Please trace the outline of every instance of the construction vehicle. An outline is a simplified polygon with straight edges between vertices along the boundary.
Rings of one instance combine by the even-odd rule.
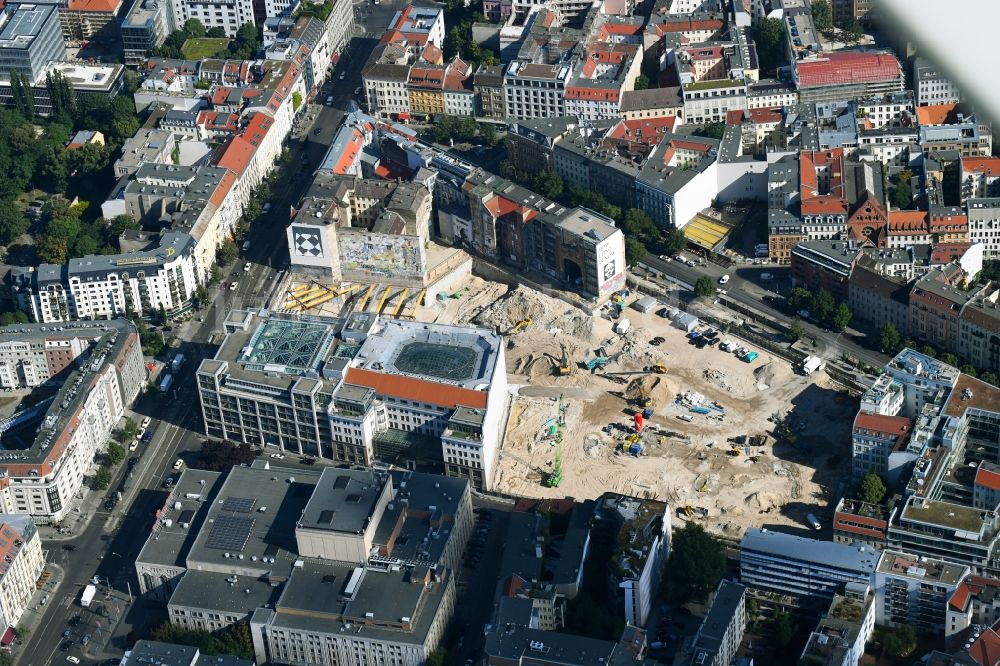
[[[546,485],[551,488],[555,488],[559,486],[562,480],[561,459],[561,446],[565,424],[565,418],[567,407],[563,395],[560,394],[558,402],[558,415],[556,421],[555,449],[552,473],[547,476]]]
[[[739,449],[734,447],[734,448],[729,449],[726,453],[727,456],[733,457],[737,457],[741,455],[742,453]]]
[[[660,374],[664,374],[668,371],[665,365],[658,363],[650,366],[646,366],[642,369],[638,370],[614,372],[605,373],[605,376],[622,376],[637,375]]]
[[[570,362],[568,353],[565,344],[561,344],[562,356],[560,362],[556,367],[556,374],[559,376],[567,376],[572,374],[573,367]]]
[[[532,323],[532,319],[523,319],[516,323],[514,327],[508,332],[508,335],[512,335],[518,333]]]

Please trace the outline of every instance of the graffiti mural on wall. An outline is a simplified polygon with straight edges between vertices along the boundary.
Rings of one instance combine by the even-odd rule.
[[[421,242],[419,237],[368,233],[353,233],[342,230],[338,235],[339,249],[342,273],[345,280],[371,279],[380,277],[387,278],[422,280],[426,270],[426,261]]]

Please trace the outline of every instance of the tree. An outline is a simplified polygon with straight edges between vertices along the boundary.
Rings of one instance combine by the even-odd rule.
[[[516,175],[513,163],[508,159],[503,159],[499,165],[499,173],[504,179],[514,180]]]
[[[694,292],[697,297],[705,297],[712,296],[716,293],[715,286],[711,278],[706,276],[699,277],[694,286]]]
[[[213,38],[224,38],[227,36],[224,28],[220,26],[213,26],[206,31],[206,37]]]
[[[813,0],[812,5],[812,15],[814,27],[823,32],[827,32],[832,29],[833,25],[831,8],[827,0]]]
[[[562,193],[563,189],[563,182],[560,176],[555,172],[549,169],[544,169],[537,174],[533,181],[531,189],[545,198],[556,200]]]
[[[882,646],[883,656],[898,657],[907,657],[917,648],[917,637],[915,632],[911,626],[907,625],[901,625],[893,630],[886,629],[883,634],[881,642]]]
[[[658,236],[659,231],[651,217],[642,210],[637,208],[632,208],[626,211],[621,227],[627,233],[636,236],[651,238]]]
[[[849,307],[846,303],[841,302],[833,312],[832,315],[832,321],[833,327],[836,331],[841,332],[845,330],[851,321],[853,314]]]
[[[446,661],[447,651],[440,646],[427,656],[425,662],[426,666],[445,666]]]
[[[812,301],[812,294],[807,290],[801,287],[797,287],[793,289],[788,298],[789,307],[796,311],[810,308]]]
[[[831,294],[826,289],[820,289],[813,297],[811,305],[811,311],[814,317],[825,324],[830,324],[836,307],[835,302]]]
[[[68,243],[66,238],[44,234],[36,238],[35,248],[37,257],[41,263],[60,264],[64,264],[68,257]]]
[[[880,348],[883,353],[895,353],[899,351],[902,345],[902,337],[896,326],[891,322],[887,322],[881,329],[879,334]]]
[[[870,471],[860,481],[856,490],[857,498],[863,502],[871,504],[880,504],[886,493],[886,487],[882,479],[877,473]]]
[[[203,307],[208,304],[210,297],[208,291],[204,285],[199,284],[196,288],[194,297],[196,301],[199,308]]]
[[[772,618],[769,624],[769,628],[772,636],[775,642],[779,647],[784,648],[790,644],[796,633],[798,628],[787,613],[781,612],[777,612]]]
[[[682,230],[672,226],[662,235],[662,241],[664,250],[667,254],[671,254],[679,253],[687,247],[687,238]]]
[[[977,377],[977,369],[973,366],[969,364],[965,364],[960,367],[961,372],[968,375],[972,377]]]
[[[229,240],[226,240],[218,247],[216,255],[216,261],[221,265],[227,265],[235,261],[238,255],[238,249],[233,241]]]
[[[301,106],[303,101],[302,96],[300,92],[296,90],[297,91],[293,91],[292,98],[293,108],[293,112],[297,112]]]
[[[199,468],[213,471],[226,471],[235,466],[252,463],[258,454],[250,444],[225,441],[203,440],[199,456]]]
[[[960,364],[958,358],[954,354],[945,352],[940,355],[939,360],[946,364],[951,365],[956,367]]]
[[[108,464],[111,466],[116,466],[124,460],[127,454],[126,449],[119,444],[115,443],[110,444],[106,455]]]
[[[141,226],[130,214],[122,214],[116,216],[107,222],[109,235],[116,239],[127,230],[140,230]]]
[[[786,52],[784,45],[785,34],[783,25],[781,20],[776,18],[765,18],[758,21],[753,30],[753,39],[755,43],[759,61],[762,70],[773,71],[787,62]]]
[[[912,208],[913,204],[913,199],[912,188],[909,179],[903,180],[900,176],[901,174],[894,177],[895,181],[890,191],[890,202],[893,207],[897,209],[906,210]]]
[[[241,621],[212,633],[204,630],[191,630],[178,625],[166,623],[156,627],[151,631],[151,636],[154,640],[190,646],[198,648],[200,652],[208,656],[229,655],[245,659],[254,659],[254,650],[248,622]]]
[[[8,326],[23,323],[27,323],[30,321],[27,314],[20,310],[15,310],[11,311],[6,311],[0,314],[0,326]]]
[[[498,138],[495,126],[491,123],[479,123],[479,135],[484,145],[490,147],[494,147],[498,142]]]
[[[933,358],[937,358],[937,352],[931,345],[925,345],[920,348],[919,352],[929,357]]]
[[[675,603],[704,600],[710,592],[716,588],[725,570],[726,560],[724,545],[697,523],[689,522],[682,529],[673,531],[672,546],[664,582],[668,598]]]
[[[206,30],[203,24],[197,18],[191,18],[185,22],[182,28],[183,32],[190,38],[204,38],[206,35]]]
[[[848,44],[857,44],[864,36],[863,27],[857,18],[852,18],[844,27],[840,37]]]
[[[634,90],[645,90],[650,88],[650,80],[648,76],[644,74],[640,74],[636,79],[634,85]]]
[[[725,123],[719,122],[711,122],[706,124],[695,132],[696,135],[721,140],[724,135],[726,126]]]
[[[110,485],[112,478],[111,469],[105,465],[101,465],[95,474],[92,485],[95,490],[102,491],[107,489]]]
[[[995,386],[1000,386],[1000,379],[997,374],[991,371],[986,371],[981,374],[980,379],[985,382],[991,384]]]
[[[129,417],[126,417],[122,430],[124,441],[129,441],[136,437],[138,430],[138,425],[135,420]]]
[[[795,342],[805,337],[806,333],[801,321],[797,316],[790,323],[788,332],[787,334],[789,339],[793,342]]]
[[[0,201],[0,245],[7,245],[18,238],[28,230],[29,224],[23,213],[17,207],[13,200]]]
[[[647,250],[644,244],[636,239],[625,238],[625,257],[627,266],[634,266],[641,261],[647,255]]]

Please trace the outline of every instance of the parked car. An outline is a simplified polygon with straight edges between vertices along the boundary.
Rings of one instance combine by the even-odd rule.
[[[146,417],[142,420],[141,424],[141,428],[144,429],[148,428],[151,422],[151,417]]]
[[[175,462],[173,466],[174,471],[175,470],[180,470],[182,469],[184,465],[184,461],[182,459],[178,458]]]
[[[131,451],[136,451],[138,447],[139,441],[138,439],[133,439],[128,448],[130,452]]]
[[[719,284],[726,284],[730,280],[730,276],[727,274],[723,274],[719,279]]]
[[[81,640],[81,644],[85,646],[92,640],[92,636],[90,634],[86,634]]]
[[[67,661],[74,664],[79,664],[81,660],[77,657],[72,655],[68,655],[66,658],[66,662]]]
[[[246,272],[249,272],[251,268],[252,265],[251,262],[246,262],[243,269],[245,273]]]
[[[762,281],[766,281],[771,280],[774,278],[773,274],[769,272],[764,272],[760,274],[760,278]]]
[[[238,287],[238,281],[234,281],[230,284],[229,289],[231,291],[235,291]]]

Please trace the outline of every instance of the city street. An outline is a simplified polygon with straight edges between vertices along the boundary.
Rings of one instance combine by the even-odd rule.
[[[666,275],[687,288],[692,288],[699,277],[708,275],[716,284],[722,275],[727,274],[731,277],[725,286],[728,297],[769,317],[784,321],[788,321],[788,315],[776,309],[764,300],[767,296],[787,295],[791,290],[790,270],[786,267],[749,265],[726,268],[711,263],[690,267],[677,261],[664,261],[651,254],[646,256],[643,262],[648,267]],[[867,364],[878,367],[888,362],[889,357],[861,346],[850,339],[850,328],[846,334],[839,334],[817,326],[807,321],[801,321],[808,336],[816,339],[818,344],[828,349],[855,356]],[[763,273],[770,273],[774,279],[766,280],[760,279]]]

